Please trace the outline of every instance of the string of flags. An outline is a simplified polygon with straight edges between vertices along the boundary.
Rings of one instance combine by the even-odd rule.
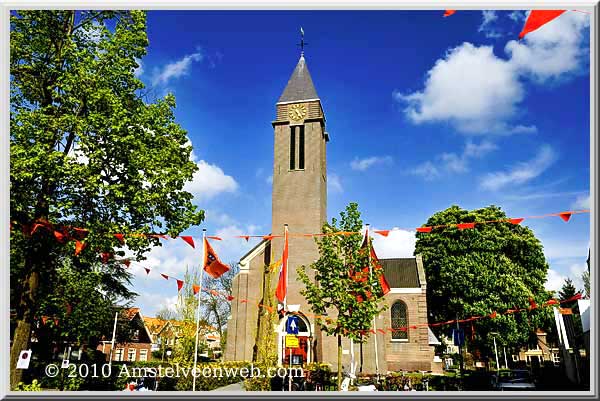
[[[568,10],[532,10],[529,14],[519,35],[519,39],[521,39],[529,33],[534,31],[538,29],[544,25],[555,19],[567,11]],[[448,17],[456,13],[457,10],[445,10],[443,17]],[[589,12],[578,10],[572,10],[572,11],[584,13],[589,14]]]

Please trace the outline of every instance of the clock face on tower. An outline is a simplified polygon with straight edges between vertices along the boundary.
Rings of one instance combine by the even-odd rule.
[[[305,105],[303,104],[295,104],[291,105],[288,111],[288,115],[291,121],[300,121],[304,119],[306,117],[307,113],[307,109]]]

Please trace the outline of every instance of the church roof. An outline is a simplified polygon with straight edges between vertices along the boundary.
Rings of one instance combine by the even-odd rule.
[[[406,258],[378,259],[384,269],[384,275],[388,283],[391,288],[419,288],[420,286],[417,263],[416,258]]]
[[[318,99],[317,93],[312,81],[304,56],[302,55],[299,60],[287,84],[287,85],[277,103],[283,103]]]

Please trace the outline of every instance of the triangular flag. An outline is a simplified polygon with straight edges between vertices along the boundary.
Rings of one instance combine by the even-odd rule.
[[[428,233],[432,231],[432,227],[420,227],[415,229],[417,230],[415,231],[423,233]]]
[[[288,260],[289,253],[288,234],[288,228],[286,224],[284,231],[284,245],[282,259],[282,265],[280,269],[278,281],[276,289],[276,294],[277,298],[280,303],[285,305],[285,302],[287,294],[287,284],[288,276],[287,278]]]
[[[471,229],[475,227],[475,223],[460,223],[456,225],[459,230],[470,229]]]
[[[229,295],[228,294],[227,299],[229,301],[231,301],[235,298],[233,296]]]
[[[43,316],[41,317],[43,325],[46,325],[46,323],[48,319],[48,317],[47,316]]]
[[[150,274],[151,269],[144,267],[145,270],[148,276],[149,272]]]
[[[177,282],[178,292],[182,289],[184,282],[183,280],[176,279]]]
[[[384,237],[388,237],[388,236],[390,232],[390,230],[375,230],[374,232],[383,236]]]
[[[531,296],[529,299],[530,307],[530,309],[536,309],[537,307],[537,305],[535,301]]]
[[[192,285],[193,290],[193,294],[196,295],[200,291],[200,287],[201,286],[193,284],[195,285]]]
[[[248,242],[250,237],[246,235],[247,236],[241,236]]]
[[[76,240],[75,249],[75,256],[78,256],[83,250],[86,246],[86,244],[85,243],[78,240]]]
[[[167,280],[169,279],[169,276],[163,273],[161,273],[161,276]]]
[[[559,214],[559,216],[566,222],[568,222],[570,220],[572,213],[570,212],[564,212]]]
[[[129,267],[131,263],[129,259],[125,259],[124,261],[123,259],[123,264],[127,265],[125,266],[128,267]]]
[[[554,305],[559,304],[559,301],[558,301],[554,299],[551,299],[546,302],[545,301],[545,305]]]
[[[125,245],[125,236],[122,234],[113,234],[116,239],[118,239],[121,244],[121,245]]]
[[[56,237],[57,241],[62,242],[60,243],[64,242],[65,238],[65,235],[62,233],[58,231],[54,231],[54,236]]]
[[[497,317],[497,313],[495,310],[493,313],[489,315],[490,318],[495,319]]]
[[[511,223],[517,225],[521,223],[524,219],[525,218],[512,218],[508,220]]]
[[[103,264],[106,264],[112,255],[111,253],[107,252],[102,252],[101,255],[101,259]]]
[[[192,248],[196,248],[195,247],[194,241],[192,236],[180,236],[180,238],[190,245]]]
[[[205,249],[205,253],[203,267],[205,272],[207,272],[211,277],[216,279],[231,269],[228,266],[222,263],[219,259],[216,253],[206,238],[204,240]]]
[[[267,240],[271,240],[276,237],[273,235],[266,235],[262,237],[264,238],[263,239]]]
[[[55,327],[56,326],[60,325],[59,324],[59,319],[58,318],[54,318]]]
[[[532,10],[529,15],[520,34],[519,35],[519,39],[521,39],[526,35],[531,32],[537,29],[556,18],[565,12],[567,10]]]
[[[369,249],[369,261],[373,264],[375,269],[377,270],[382,268],[380,264],[377,256],[373,247],[370,246],[368,229],[367,228],[361,249]],[[379,282],[381,286],[382,291],[382,295],[385,295],[391,291],[391,289],[385,277],[383,271],[379,277]]]
[[[444,17],[448,17],[454,14],[455,12],[456,14],[456,10],[445,10],[445,12],[443,16]]]
[[[217,240],[221,241],[223,239],[217,236],[206,236],[206,238],[213,239],[213,240]]]

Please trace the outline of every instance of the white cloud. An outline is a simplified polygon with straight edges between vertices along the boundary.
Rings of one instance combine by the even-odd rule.
[[[523,11],[515,10],[508,15],[509,18],[515,22],[525,22],[525,21],[527,17],[527,12]]]
[[[590,207],[590,195],[588,194],[586,195],[581,195],[577,197],[575,201],[572,205],[571,207],[574,209],[589,209]]]
[[[564,282],[567,277],[562,275],[556,271],[552,269],[548,269],[547,279],[545,285],[545,289],[552,291],[559,291],[564,283]]]
[[[502,171],[490,173],[483,176],[480,183],[480,187],[487,190],[495,191],[512,184],[523,184],[537,177],[553,164],[556,159],[556,155],[553,149],[547,145],[543,145],[540,149],[536,157],[528,161],[519,163],[507,171]]]
[[[222,238],[222,241],[212,241],[211,244],[219,256],[219,257],[223,263],[228,264],[231,262],[237,262],[245,254],[257,244],[261,240],[256,238],[250,238],[248,242],[242,238],[235,238],[235,236],[248,235],[254,235],[259,226],[253,225],[249,225],[245,227],[241,227],[237,224],[233,224],[221,228],[216,231],[215,235]]]
[[[238,188],[238,184],[232,176],[226,175],[220,167],[210,164],[203,160],[201,160],[197,163],[198,169],[194,174],[193,180],[185,184],[185,190],[193,194],[200,199],[210,199],[221,193],[234,193]]]
[[[477,47],[470,43],[465,43],[449,50],[443,59],[439,59],[428,73],[424,90],[405,95],[398,92],[394,92],[394,99],[405,105],[404,114],[414,123],[450,121],[459,131],[472,134],[501,133],[507,129],[506,121],[515,116],[516,106],[523,98],[524,90],[510,63],[495,56],[491,46]]]
[[[439,177],[441,175],[438,169],[434,164],[428,161],[419,165],[410,171],[414,175],[420,176],[429,181]]]
[[[144,72],[143,63],[141,59],[137,59],[137,57],[135,60],[138,65],[138,66],[134,71],[134,75],[139,78]]]
[[[573,283],[577,290],[583,290],[584,288],[582,277],[582,275],[587,269],[587,263],[577,263],[569,266],[567,274],[560,274],[557,270],[551,269],[548,270],[547,280],[545,284],[545,288],[549,290],[555,291],[559,291],[562,287],[566,279],[571,279]]]
[[[483,10],[482,13],[483,20],[481,24],[478,29],[478,31],[483,33],[488,38],[498,38],[502,36],[502,34],[496,30],[493,23],[498,20],[497,12],[492,10]]]
[[[421,164],[411,171],[412,174],[420,176],[428,180],[432,180],[441,176],[442,172],[449,173],[464,173],[470,171],[469,164],[470,160],[476,158],[480,158],[488,153],[497,149],[496,145],[489,141],[483,141],[478,144],[468,140],[463,150],[462,154],[452,153],[443,153],[437,156],[439,168],[429,161]]]
[[[589,25],[589,15],[568,11],[540,28],[526,35],[522,41],[513,40],[508,42],[505,47],[506,54],[510,57],[510,61],[520,74],[531,76],[538,81],[542,81],[553,78],[557,78],[565,74],[576,72],[582,66],[586,64],[584,60],[589,54],[588,50],[583,46],[584,32]]]
[[[170,80],[179,78],[188,74],[191,66],[193,62],[198,62],[203,60],[203,54],[199,51],[186,55],[180,59],[164,66],[163,68],[155,70],[152,82],[154,86],[159,84],[166,85]]]
[[[415,233],[412,231],[408,231],[395,228],[391,230],[388,236],[384,237],[374,232],[377,228],[373,228],[370,233],[373,239],[373,246],[379,258],[404,258],[413,257],[415,248],[416,240]]]
[[[518,116],[517,109],[525,95],[524,82],[530,81],[539,84],[549,79],[561,78],[576,73],[589,64],[588,40],[585,35],[589,26],[589,15],[569,11],[535,31],[530,33],[521,41],[510,40],[504,48],[505,58],[495,56],[492,46],[476,46],[467,42],[448,50],[427,73],[423,89],[412,93],[393,92],[393,98],[403,106],[403,112],[413,124],[449,122],[459,131],[466,134],[501,134],[506,135],[536,132],[536,126],[517,124],[513,122]],[[481,30],[485,33],[490,33],[490,24],[498,18],[493,12],[485,12]],[[508,16],[516,22],[521,16],[514,13]]]
[[[329,194],[330,193],[339,193],[343,192],[343,189],[342,184],[340,178],[337,174],[331,173],[329,173],[328,176],[327,185]]]
[[[351,169],[358,171],[364,171],[373,166],[379,164],[390,164],[393,162],[393,158],[390,156],[373,156],[366,158],[360,159],[356,158],[350,163]]]

